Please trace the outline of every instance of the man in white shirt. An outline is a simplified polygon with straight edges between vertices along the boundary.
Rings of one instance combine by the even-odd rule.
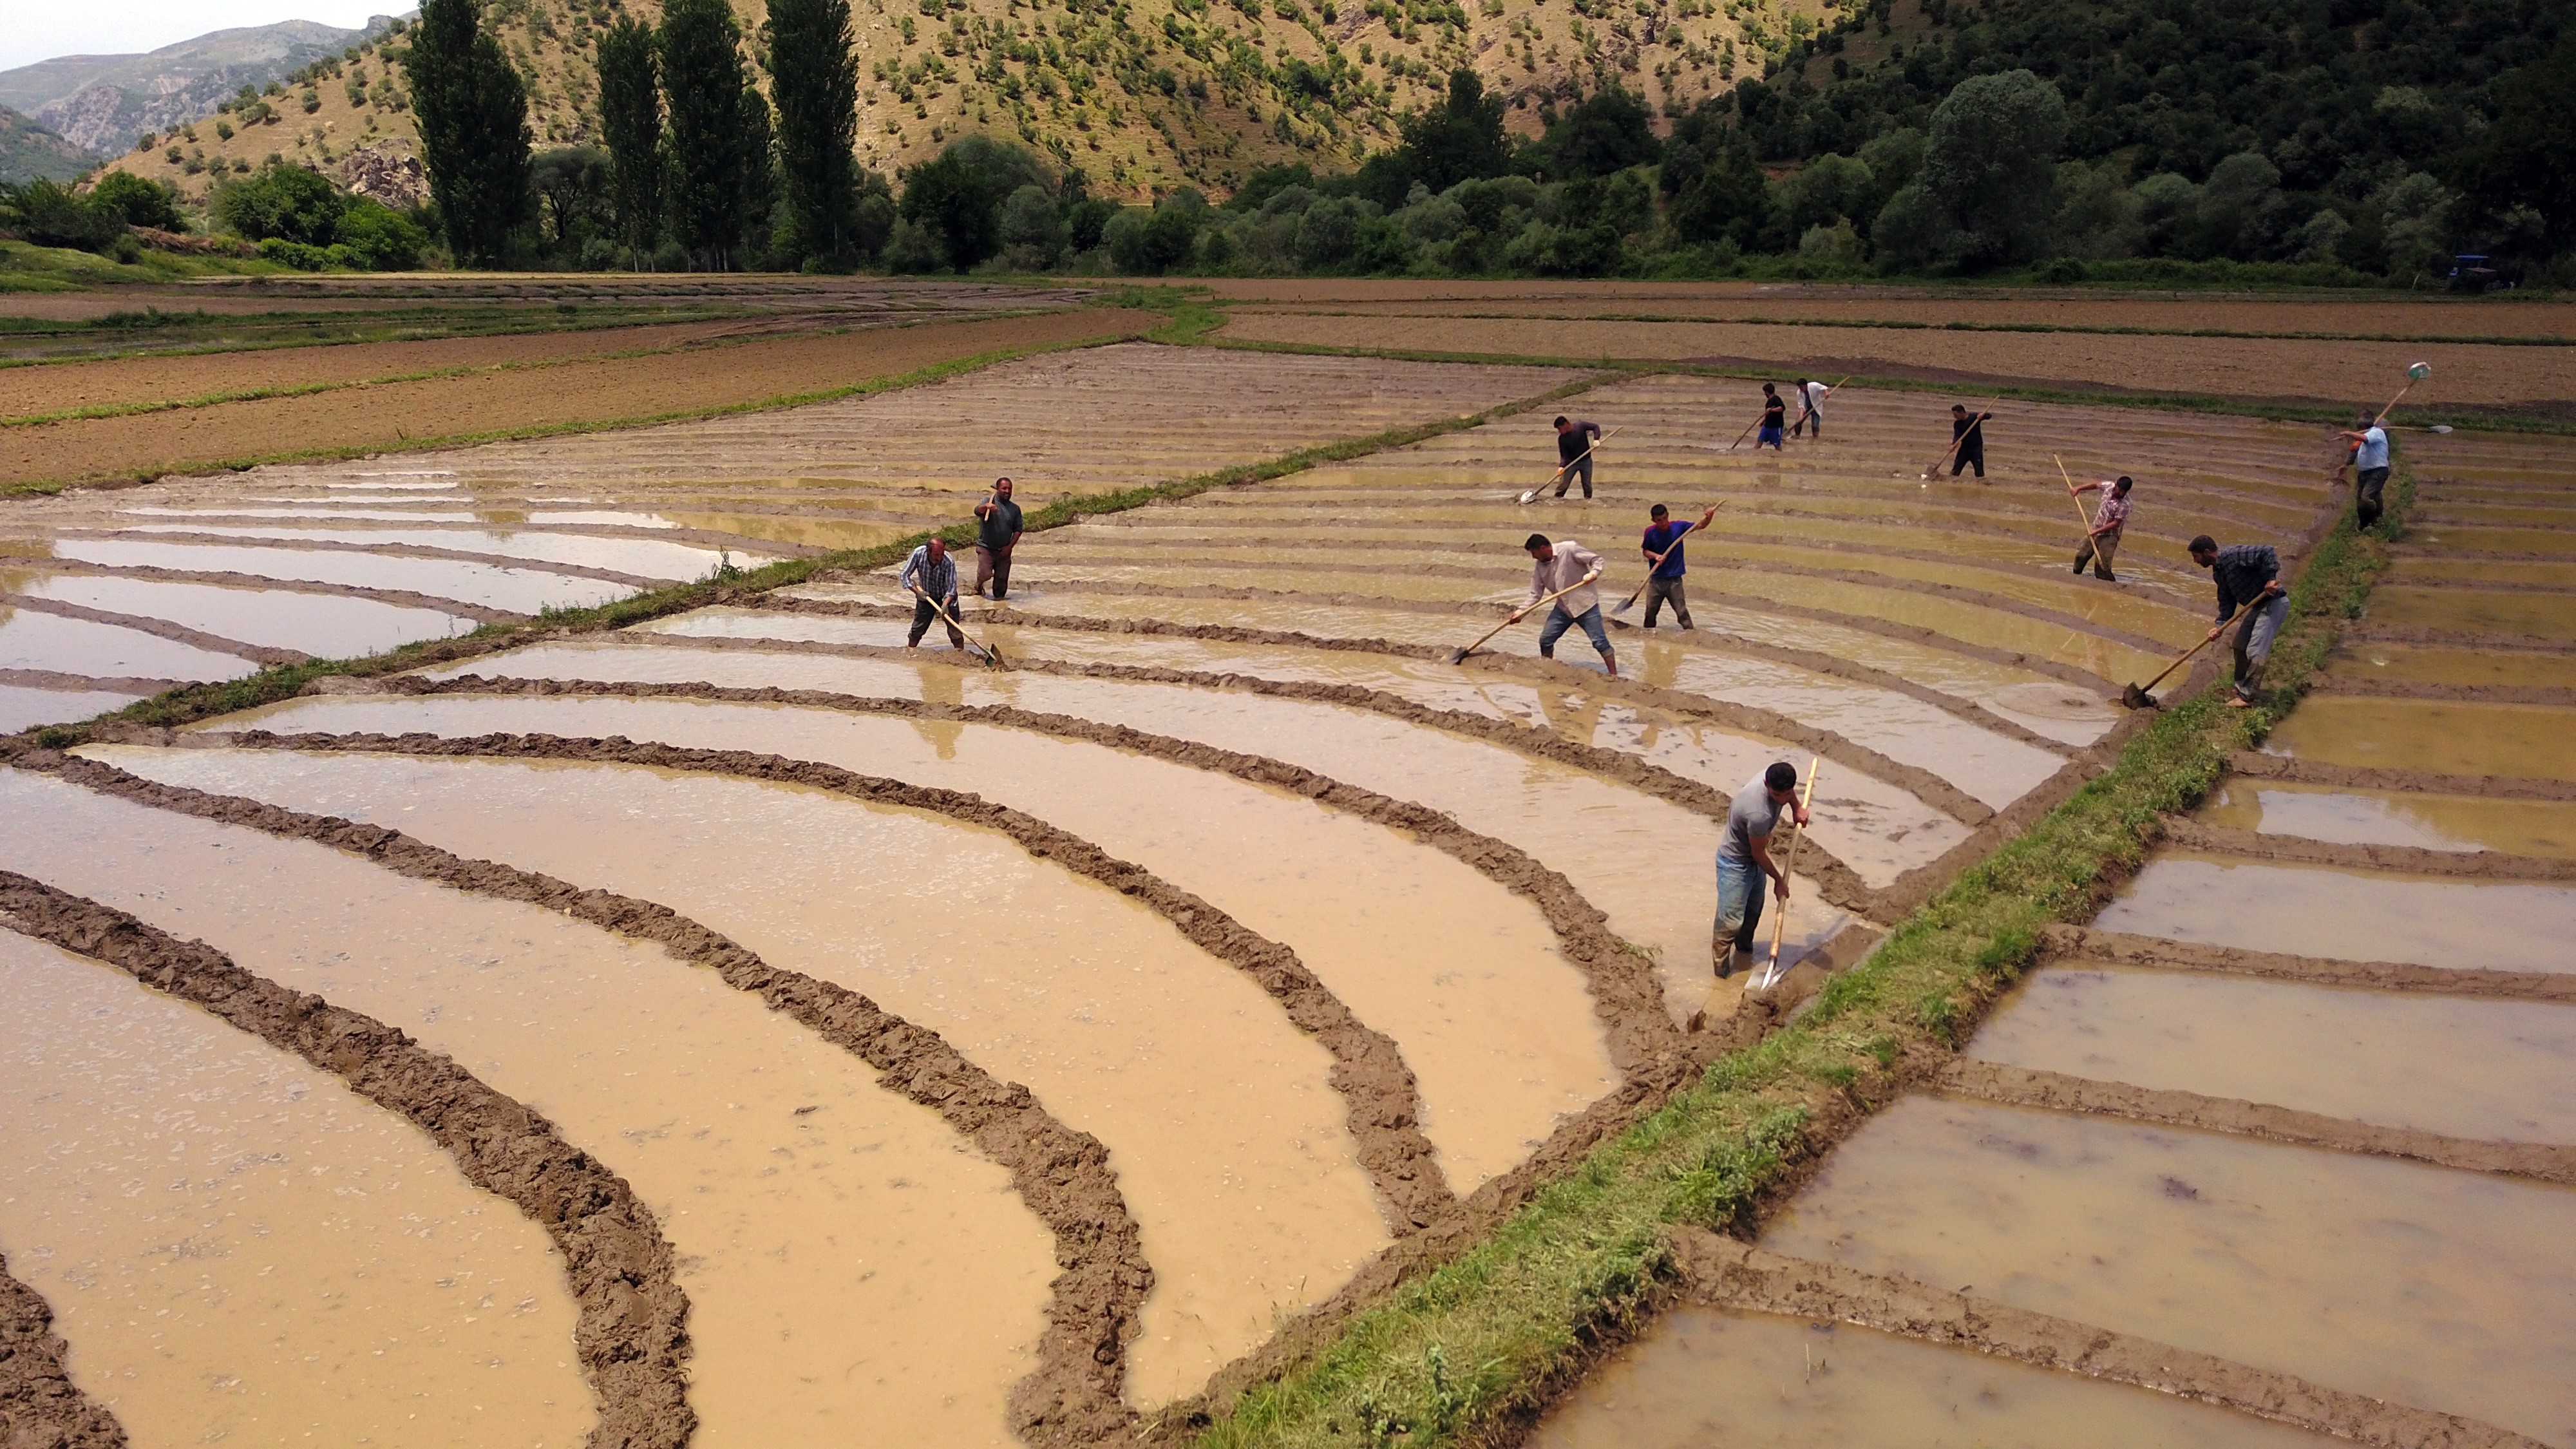
[[[1570,589],[1554,603],[1540,631],[1540,657],[1552,659],[1555,644],[1567,630],[1580,626],[1601,656],[1610,676],[1618,677],[1616,658],[1601,617],[1598,593],[1592,586],[1603,570],[1600,557],[1573,540],[1551,541],[1543,534],[1532,533],[1524,544],[1535,564],[1528,600],[1509,617],[1516,624],[1547,595]]]
[[[1823,419],[1821,409],[1822,403],[1832,390],[1828,385],[1802,378],[1797,381],[1796,389],[1801,401],[1801,415],[1791,430],[1792,436],[1799,436],[1802,430],[1812,426],[1814,438],[1821,440]]]
[[[2364,429],[2343,432],[2339,436],[2354,443],[2356,448],[2352,461],[2357,468],[2356,506],[2358,528],[2369,529],[2383,513],[2383,491],[2390,469],[2390,447],[2386,432],[2377,421],[2372,421]]]

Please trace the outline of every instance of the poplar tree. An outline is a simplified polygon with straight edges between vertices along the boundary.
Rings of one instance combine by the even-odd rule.
[[[533,142],[523,85],[494,37],[481,27],[477,0],[425,0],[404,58],[418,120],[423,160],[449,246],[459,261],[491,265],[505,256],[512,233],[533,217],[530,159]]]
[[[618,228],[636,266],[651,250],[660,235],[663,205],[663,115],[658,86],[658,63],[652,31],[629,16],[600,36],[597,49],[602,125],[613,168],[612,197]]]
[[[776,144],[790,258],[814,257],[836,266],[851,265],[858,256],[857,211],[862,191],[855,149],[858,80],[849,0],[772,0],[765,32],[776,117]]]
[[[668,107],[669,209],[675,235],[698,265],[714,271],[729,268],[742,231],[742,208],[746,198],[746,72],[738,48],[741,32],[725,0],[669,0],[658,35],[658,49]]]

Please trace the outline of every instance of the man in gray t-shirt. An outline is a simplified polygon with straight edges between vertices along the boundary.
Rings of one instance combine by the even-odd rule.
[[[1718,977],[1732,974],[1736,949],[1751,955],[1762,907],[1761,879],[1767,875],[1774,883],[1774,894],[1785,903],[1788,895],[1788,877],[1770,855],[1770,840],[1781,814],[1791,812],[1801,829],[1808,823],[1808,812],[1796,802],[1797,771],[1786,761],[1770,764],[1762,778],[1751,782],[1733,798],[1716,860],[1718,911],[1712,938],[1713,963]]]

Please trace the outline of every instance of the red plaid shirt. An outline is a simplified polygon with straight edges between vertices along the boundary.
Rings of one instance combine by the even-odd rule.
[[[2095,514],[2095,528],[2097,532],[2116,531],[2123,527],[2130,511],[2130,501],[2124,497],[2118,497],[2105,493]]]

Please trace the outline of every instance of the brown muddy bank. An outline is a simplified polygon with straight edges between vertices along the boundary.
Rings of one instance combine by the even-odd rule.
[[[253,644],[205,632],[163,619],[105,610],[59,600],[0,592],[0,608],[18,609],[135,630],[215,653],[233,655],[263,666],[290,665],[307,661],[311,656],[296,650]]]
[[[0,1444],[12,1449],[126,1449],[128,1437],[113,1415],[71,1382],[63,1362],[69,1346],[52,1331],[53,1315],[43,1296],[8,1273],[5,1257],[0,1257]],[[14,917],[0,910],[0,928],[16,926]]]
[[[511,1202],[544,1229],[562,1254],[579,1315],[574,1348],[594,1393],[599,1420],[590,1441],[601,1449],[681,1449],[697,1425],[686,1399],[688,1301],[674,1279],[675,1257],[653,1214],[618,1176],[562,1139],[549,1121],[384,1023],[256,976],[202,943],[180,941],[120,911],[54,889],[28,877],[0,870],[0,908],[28,935],[106,963],[344,1079],[356,1093],[409,1119],[451,1155],[470,1182]]]
[[[2576,972],[2542,972],[2363,961],[2283,954],[2230,946],[2198,944],[2083,927],[2051,925],[2042,932],[2041,958],[2167,969],[2212,971],[2316,984],[2466,996],[2576,1002]]]

